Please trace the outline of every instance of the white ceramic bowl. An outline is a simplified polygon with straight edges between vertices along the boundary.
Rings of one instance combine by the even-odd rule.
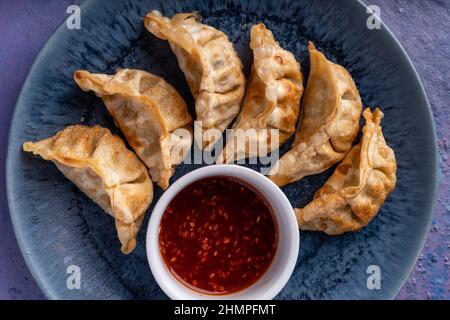
[[[154,208],[148,226],[146,240],[146,248],[149,264],[154,277],[163,291],[172,299],[272,299],[278,294],[288,281],[295,267],[299,249],[299,230],[294,211],[289,201],[282,191],[272,181],[256,171],[237,165],[211,165],[192,171],[179,179],[165,191]],[[244,290],[230,294],[220,295],[209,295],[192,290],[179,282],[167,268],[161,256],[158,239],[160,222],[166,208],[173,198],[183,189],[195,181],[212,176],[224,176],[233,177],[245,181],[251,185],[263,195],[273,209],[277,221],[278,233],[278,247],[273,260],[269,268],[258,281]]]

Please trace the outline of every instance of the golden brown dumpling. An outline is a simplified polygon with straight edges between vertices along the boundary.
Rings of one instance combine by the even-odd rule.
[[[301,115],[296,135],[290,150],[280,158],[269,173],[270,179],[280,186],[297,181],[306,176],[321,173],[343,159],[350,149],[359,129],[359,120],[362,108],[361,100],[355,84],[348,71],[344,68],[327,60],[325,56],[315,49],[314,45],[310,42],[308,47],[310,54],[310,72],[303,99],[301,110]]]
[[[184,74],[191,91],[196,101],[195,105],[197,116],[197,121],[201,121],[201,127],[204,131],[210,129],[215,129],[221,134],[234,119],[239,112],[245,88],[245,78],[242,71],[242,64],[232,44],[224,33],[212,27],[200,23],[200,16],[196,13],[183,13],[177,14],[170,19],[161,15],[159,11],[152,11],[145,16],[145,25],[148,30],[157,37],[168,41]],[[198,141],[200,146],[207,149],[213,146],[219,136],[202,134],[202,141]]]
[[[169,180],[173,173],[176,166],[181,162],[188,152],[192,143],[192,118],[183,99],[175,89],[163,79],[145,71],[130,69],[121,69],[115,75],[93,74],[83,70],[75,71],[74,79],[83,91],[93,90],[97,96],[102,98],[108,111],[114,119],[117,126],[121,129],[130,145],[149,169],[151,177],[163,190],[169,186]]]
[[[314,200],[302,209],[295,209],[296,214],[300,228],[304,230],[322,231],[330,235],[335,235],[350,231],[356,231],[367,225],[377,213],[390,192],[394,189],[396,182],[396,160],[393,150],[388,147],[383,136],[380,124],[383,113],[377,108],[372,114],[370,109],[366,109],[363,114],[367,122],[363,130],[363,136],[361,142],[350,151],[323,187],[315,193]]]
[[[252,27],[250,47],[252,48],[254,56],[252,69],[244,100],[242,109],[233,126],[235,130],[242,130],[255,129],[254,135],[248,134],[245,143],[238,143],[238,137],[242,132],[236,131],[230,138],[224,150],[223,154],[218,157],[217,163],[226,163],[244,158],[258,156],[257,144],[264,144],[267,153],[271,151],[271,146],[275,149],[282,145],[295,131],[295,127],[300,111],[300,101],[303,91],[303,79],[300,66],[292,53],[281,48],[275,40],[271,31],[261,23]],[[278,141],[271,141],[271,129],[279,130]],[[252,144],[255,148],[247,147]]]
[[[99,126],[89,127],[81,125],[70,126],[59,132],[54,136],[38,142],[25,142],[22,149],[40,156],[44,159],[53,162],[63,174],[77,186],[84,193],[114,218],[118,236],[121,243],[121,251],[126,254],[134,250],[136,243],[136,237],[146,212],[153,198],[153,188],[147,170],[134,153],[128,150],[120,138],[111,134],[109,130]]]

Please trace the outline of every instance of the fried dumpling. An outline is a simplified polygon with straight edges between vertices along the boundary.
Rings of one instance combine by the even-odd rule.
[[[275,40],[271,31],[266,28],[264,24],[261,23],[252,27],[250,47],[253,51],[254,56],[250,79],[246,91],[241,112],[232,127],[236,130],[230,138],[222,154],[218,158],[217,163],[226,163],[244,158],[257,156],[259,150],[256,146],[263,143],[268,154],[272,147],[277,148],[283,144],[294,132],[300,109],[300,101],[303,91],[303,78],[300,66],[292,53],[281,48]],[[238,143],[238,135],[249,129],[254,129],[254,134],[246,134],[245,143]],[[271,141],[271,129],[278,129],[278,141]]]
[[[322,231],[330,235],[335,235],[350,231],[356,231],[367,225],[377,213],[390,192],[394,189],[396,182],[396,160],[393,150],[386,144],[380,124],[383,113],[377,108],[373,113],[367,108],[363,114],[367,122],[363,130],[363,136],[360,143],[353,147],[323,187],[315,193],[314,200],[302,209],[295,209],[296,214],[300,229]]]
[[[95,74],[82,70],[76,71],[74,75],[75,80],[82,90],[87,91],[91,90],[103,99],[107,109],[133,149],[149,169],[151,177],[163,190],[169,186],[169,180],[173,173],[175,168],[183,159],[189,151],[192,143],[192,118],[183,99],[175,89],[163,79],[145,71],[130,69],[121,69],[115,75]]]
[[[310,55],[310,72],[303,99],[300,118],[296,135],[290,150],[280,158],[269,173],[270,179],[280,186],[297,181],[306,176],[321,173],[343,159],[352,147],[353,142],[359,129],[359,120],[362,109],[362,105],[359,93],[351,76],[347,70],[341,66],[328,61],[324,55],[315,49],[314,45],[310,42],[308,47]]]
[[[127,254],[134,250],[136,243],[136,237],[146,212],[153,198],[153,187],[146,168],[132,151],[128,150],[120,138],[111,134],[110,130],[97,126],[91,127],[80,125],[74,125],[66,128],[50,138],[37,142],[26,142],[23,146],[23,150],[40,156],[44,159],[53,162],[61,172],[83,192],[109,214],[115,218],[115,224],[123,253]]]
[[[245,89],[245,77],[242,71],[243,66],[232,44],[224,33],[210,26],[200,23],[200,16],[196,13],[183,13],[177,14],[170,19],[161,15],[159,11],[152,11],[145,16],[145,26],[152,34],[164,40],[168,40],[173,52],[176,56],[180,67],[184,74],[191,91],[196,101],[195,106],[197,117],[197,121],[201,121],[201,127],[204,132],[209,129],[216,129],[208,132],[216,131],[223,132],[233,120],[239,112]],[[203,133],[201,141],[197,141],[200,147],[207,149],[213,146],[217,139],[214,134],[210,135]]]

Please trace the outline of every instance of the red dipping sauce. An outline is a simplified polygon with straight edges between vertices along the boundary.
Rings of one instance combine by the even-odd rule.
[[[260,194],[243,182],[234,178],[219,176],[198,180],[181,191],[174,197],[164,212],[160,225],[159,234],[159,246],[164,261],[168,269],[180,282],[194,290],[209,294],[224,294],[236,292],[245,289],[257,281],[269,267],[274,257],[277,248],[278,240],[276,223],[271,208]]]

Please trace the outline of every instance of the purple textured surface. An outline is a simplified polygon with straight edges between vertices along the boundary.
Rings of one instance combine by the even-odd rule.
[[[450,299],[449,259],[450,245],[450,160],[449,156],[450,140],[450,114],[447,109],[450,101],[449,77],[450,71],[450,2],[446,0],[372,0],[365,3],[378,5],[381,10],[381,17],[400,41],[412,60],[422,80],[434,113],[438,138],[440,169],[440,184],[435,216],[425,247],[415,268],[397,298],[402,299]],[[8,211],[4,185],[5,175],[4,164],[8,130],[12,111],[22,84],[38,52],[56,28],[66,16],[67,6],[80,2],[67,0],[35,1],[0,1],[0,26],[2,41],[0,49],[0,94],[1,109],[0,118],[0,299],[40,299],[44,298],[25,265],[13,233]]]

